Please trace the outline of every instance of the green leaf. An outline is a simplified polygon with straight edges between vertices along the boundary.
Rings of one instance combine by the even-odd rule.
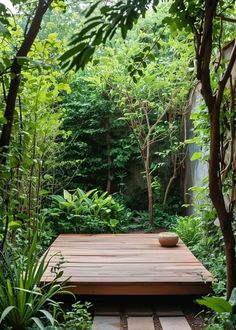
[[[53,318],[52,314],[45,310],[39,310],[41,313],[45,315],[45,316],[51,324],[53,326],[55,322],[54,318]]]
[[[100,9],[100,11],[103,15],[110,11],[111,7],[106,5],[104,6]]]
[[[3,116],[4,117],[0,117],[0,123],[2,124],[6,124],[7,123],[7,119]]]
[[[45,189],[41,189],[39,192],[40,197],[41,196],[44,196],[50,193],[49,192],[49,191]]]
[[[198,299],[196,300],[198,304],[203,305],[207,307],[216,312],[221,313],[232,313],[232,307],[230,303],[226,300],[224,298],[212,297],[205,297],[202,299]]]
[[[5,308],[1,315],[0,321],[0,325],[2,322],[9,313],[14,309],[15,309],[15,306],[9,306]]]
[[[32,60],[28,57],[26,56],[17,56],[16,59],[17,57],[17,61],[19,65],[22,65],[29,62],[30,61]]]
[[[97,1],[94,5],[93,5],[90,7],[85,16],[86,18],[90,16],[94,11],[102,0]]]
[[[196,152],[192,155],[191,160],[191,161],[200,160],[202,156],[202,153],[200,152]]]
[[[9,35],[10,37],[10,34],[7,28],[0,22],[0,33],[4,36]]]
[[[33,320],[40,330],[44,330],[45,328],[43,324],[40,320],[40,319],[36,317],[32,317],[31,319]]]
[[[72,48],[67,51],[59,58],[62,63],[64,61],[76,54],[83,49],[86,45],[86,43],[84,42]]]
[[[72,200],[72,196],[67,190],[63,190],[63,195],[65,200],[69,202],[73,201]]]
[[[9,228],[13,230],[14,229],[21,227],[21,222],[19,221],[10,221],[9,224]]]
[[[121,28],[121,30],[122,38],[125,39],[127,35],[127,26],[126,25],[122,25]]]
[[[153,53],[149,53],[147,56],[147,58],[151,61],[155,61],[156,59],[155,55]]]

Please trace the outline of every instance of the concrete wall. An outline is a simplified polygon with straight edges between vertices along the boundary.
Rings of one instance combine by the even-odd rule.
[[[194,153],[200,151],[204,152],[204,150],[200,150],[199,146],[191,144],[187,146],[187,155],[185,165],[184,193],[184,197],[185,203],[191,203],[194,198],[194,192],[192,192],[188,189],[194,186],[200,187],[204,186],[203,181],[208,175],[208,166],[207,162],[200,162],[199,160],[191,161],[191,158]],[[198,84],[196,88],[192,91],[190,95],[189,106],[189,111],[187,120],[186,135],[187,139],[191,139],[194,135],[193,125],[190,117],[191,113],[193,113],[198,110],[199,105],[203,103],[203,100],[200,91],[200,84]],[[235,42],[236,42],[236,39],[225,46],[223,50],[223,58],[229,58]],[[235,84],[236,78],[236,64],[235,64],[232,71],[232,76]],[[187,214],[192,214],[194,211],[194,207],[187,208]],[[235,149],[235,162],[236,160],[236,140],[234,141]]]

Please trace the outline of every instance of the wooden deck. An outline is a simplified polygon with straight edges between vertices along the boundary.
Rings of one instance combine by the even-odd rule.
[[[96,235],[82,234],[62,234],[54,241],[49,250],[48,258],[53,255],[59,252],[63,255],[65,262],[62,267],[64,273],[61,281],[70,277],[71,291],[77,294],[86,295],[181,295],[206,294],[211,291],[212,278],[210,274],[182,242],[177,247],[171,248],[165,248],[160,246],[157,238],[157,234],[100,234]],[[43,279],[44,282],[49,282],[54,276],[51,272],[51,267],[54,266],[59,259],[58,254],[51,259],[48,267]]]

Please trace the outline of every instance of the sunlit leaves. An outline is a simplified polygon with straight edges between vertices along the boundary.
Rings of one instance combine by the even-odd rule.
[[[127,1],[129,2],[120,1],[113,5],[107,5],[100,7],[100,15],[88,19],[85,23],[81,31],[74,35],[70,43],[71,48],[60,58],[64,65],[68,70],[74,67],[77,70],[84,67],[91,59],[97,46],[107,41],[112,39],[117,30],[121,30],[121,35],[125,40],[128,30],[131,30],[140,16],[144,17],[147,10],[151,5],[155,7],[158,3],[158,1],[153,2],[149,0],[140,0],[138,1]],[[98,1],[92,6],[88,10],[86,17],[89,17],[102,1]]]

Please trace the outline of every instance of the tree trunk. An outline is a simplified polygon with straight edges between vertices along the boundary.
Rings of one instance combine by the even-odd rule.
[[[37,36],[40,29],[41,24],[43,17],[53,0],[49,0],[47,1],[43,0],[39,0],[37,8],[30,27],[13,61],[11,68],[11,79],[9,88],[6,99],[6,106],[4,116],[7,120],[6,124],[3,125],[0,140],[0,164],[5,164],[7,159],[8,150],[9,148],[12,129],[14,118],[14,113],[16,105],[16,101],[20,84],[21,78],[22,65],[18,61],[18,57],[27,57],[28,54]]]
[[[207,106],[210,120],[210,144],[209,167],[209,187],[211,200],[216,210],[224,238],[225,252],[227,268],[227,298],[229,298],[233,288],[236,286],[236,270],[235,247],[235,241],[233,231],[233,210],[225,204],[223,184],[221,177],[221,168],[224,163],[224,157],[221,151],[222,146],[220,136],[221,132],[220,121],[223,101],[223,97],[226,85],[229,80],[236,58],[236,45],[235,45],[228,63],[224,72],[219,79],[218,88],[213,88],[212,83],[211,71],[213,36],[213,29],[214,21],[219,0],[204,0],[204,14],[202,20],[201,28],[197,31],[194,22],[192,27],[195,34],[195,45],[197,64],[197,77],[202,84],[201,92]],[[226,129],[225,125],[222,130]]]
[[[110,156],[111,148],[111,144],[110,127],[110,123],[109,118],[107,115],[105,118],[104,124],[105,132],[105,136],[107,155],[107,177],[106,190],[110,195],[111,191],[111,187],[112,179],[111,181],[112,174],[111,167],[112,163],[111,154]]]
[[[148,202],[149,220],[150,224],[153,225],[154,221],[154,214],[153,197],[152,178],[150,168],[150,161],[151,163],[150,154],[150,142],[151,141],[147,140],[146,152],[145,163],[146,180],[147,184],[148,196]]]
[[[227,298],[229,298],[234,287],[236,287],[236,263],[235,244],[235,240],[233,230],[233,213],[227,211],[222,189],[221,175],[220,170],[220,150],[221,146],[220,139],[220,105],[216,100],[213,107],[209,109],[209,111],[211,118],[211,126],[210,147],[209,170],[209,182],[210,196],[217,213],[224,239],[227,273]]]

